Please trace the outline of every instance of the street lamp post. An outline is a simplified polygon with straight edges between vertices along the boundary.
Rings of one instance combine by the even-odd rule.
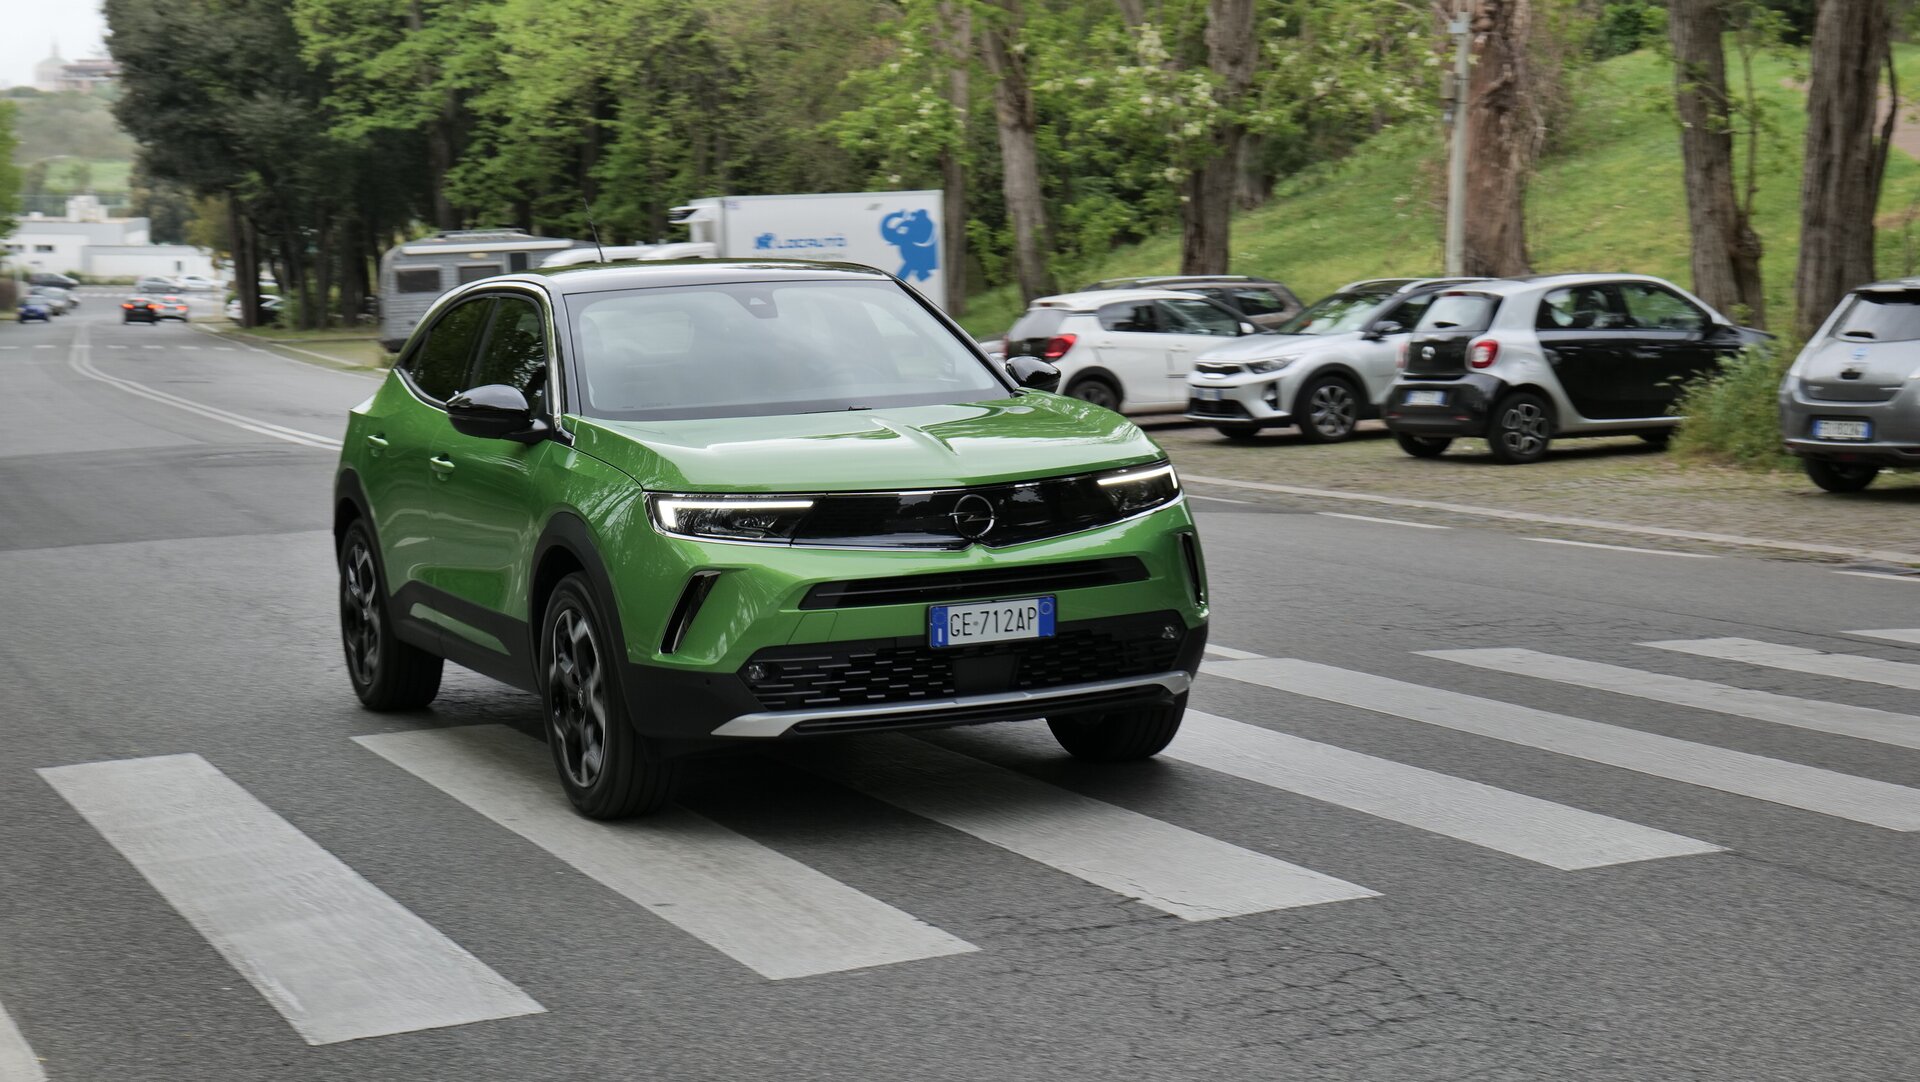
[[[1443,119],[1451,134],[1445,251],[1445,270],[1451,277],[1465,274],[1464,248],[1465,200],[1469,114],[1470,47],[1472,42],[1470,3],[1458,3],[1448,30],[1455,43],[1455,63],[1453,72],[1443,81]]]

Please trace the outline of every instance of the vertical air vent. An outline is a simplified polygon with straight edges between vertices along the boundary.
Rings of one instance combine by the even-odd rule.
[[[1207,592],[1204,571],[1197,534],[1188,532],[1180,534],[1180,540],[1190,585],[1197,603],[1207,604]]]
[[[661,653],[672,654],[678,650],[700,609],[722,572],[715,570],[701,570],[692,575],[683,591],[668,623],[661,645]]]

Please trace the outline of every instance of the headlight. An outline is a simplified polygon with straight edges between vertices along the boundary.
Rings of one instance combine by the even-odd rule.
[[[694,538],[757,541],[788,541],[807,511],[812,508],[814,500],[787,496],[759,497],[732,495],[719,496],[650,494],[647,498],[649,516],[656,529],[663,533]]]
[[[1292,356],[1284,356],[1260,360],[1249,363],[1247,367],[1249,372],[1257,374],[1279,371],[1287,367],[1297,359],[1297,355]]]
[[[1117,512],[1124,516],[1136,514],[1173,501],[1180,493],[1179,483],[1173,465],[1163,462],[1108,472],[1099,477],[1097,481],[1112,501]]]

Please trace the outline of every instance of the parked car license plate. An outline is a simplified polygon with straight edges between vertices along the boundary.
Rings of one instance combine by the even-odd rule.
[[[1866,420],[1816,419],[1813,423],[1813,436],[1818,439],[1863,441],[1871,439],[1871,423]]]
[[[1221,401],[1224,397],[1224,391],[1220,388],[1196,388],[1193,393],[1195,398],[1202,401]]]
[[[1412,390],[1407,392],[1404,404],[1408,406],[1444,406],[1446,402],[1446,392],[1438,390]]]
[[[929,606],[930,645],[935,648],[1053,637],[1055,633],[1055,599],[1050,596],[972,604]]]

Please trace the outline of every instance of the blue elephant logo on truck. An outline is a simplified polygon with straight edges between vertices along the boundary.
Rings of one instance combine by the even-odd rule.
[[[905,280],[927,281],[938,267],[938,241],[935,235],[935,225],[928,211],[922,210],[896,211],[889,214],[881,221],[880,231],[887,242],[899,248],[902,262],[896,276]]]

